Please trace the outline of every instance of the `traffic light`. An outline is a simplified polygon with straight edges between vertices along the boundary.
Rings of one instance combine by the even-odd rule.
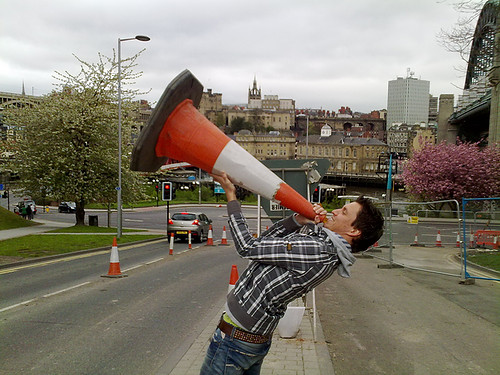
[[[315,189],[312,195],[311,203],[321,203],[321,187],[318,183],[318,185]]]
[[[173,198],[173,191],[172,182],[162,182],[162,200],[167,201],[171,201]]]

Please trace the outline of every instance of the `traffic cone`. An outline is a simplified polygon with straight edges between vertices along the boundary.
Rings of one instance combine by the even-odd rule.
[[[169,255],[173,255],[173,251],[174,239],[174,233],[171,233],[170,241],[169,254]]]
[[[459,248],[460,246],[460,235],[458,232],[457,234],[456,247]]]
[[[208,236],[206,245],[209,246],[214,246],[213,237],[212,229],[212,225],[210,225],[209,228]]]
[[[188,69],[178,75],[168,86],[155,107],[153,114],[134,145],[131,161],[131,169],[135,171],[152,172],[156,171],[169,159],[187,162],[210,173],[219,174],[223,171],[238,185],[254,193],[258,194],[310,219],[314,219],[316,214],[311,203],[237,143],[226,135],[215,125],[196,109],[200,103],[204,87]]]
[[[117,278],[125,277],[129,275],[123,274],[121,273],[119,259],[117,243],[116,237],[114,237],[112,246],[111,251],[109,268],[108,273],[107,275],[102,275],[102,277]]]
[[[414,243],[410,246],[419,246],[418,239],[418,231],[415,235],[414,239]]]
[[[442,247],[441,239],[441,235],[439,229],[438,231],[436,241],[436,247]]]
[[[192,239],[191,230],[189,230],[188,233],[188,249],[192,249]]]
[[[226,228],[224,225],[223,228],[222,237],[220,245],[228,245],[226,234]]]
[[[228,293],[233,289],[239,277],[238,272],[237,266],[236,265],[232,265],[228,290]]]

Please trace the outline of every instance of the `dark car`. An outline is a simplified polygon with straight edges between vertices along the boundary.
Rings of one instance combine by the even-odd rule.
[[[192,241],[200,242],[207,239],[210,225],[212,222],[204,213],[194,212],[179,212],[173,214],[167,225],[167,232],[169,236],[173,233],[175,238],[188,239],[188,234],[190,230]]]
[[[58,212],[63,213],[74,213],[76,210],[76,203],[74,202],[61,202],[58,208]]]

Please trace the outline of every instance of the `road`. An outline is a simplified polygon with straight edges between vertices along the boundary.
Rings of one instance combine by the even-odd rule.
[[[243,269],[246,263],[238,258],[232,247],[217,246],[213,247],[202,246],[183,253],[170,256],[166,255],[164,241],[120,251],[120,262],[128,277],[117,279],[101,278],[106,270],[104,255],[77,257],[60,262],[42,264],[0,275],[1,309],[23,301],[31,301],[0,312],[0,357],[0,374],[154,374],[157,369],[175,365],[182,353],[222,306],[227,290],[232,263]],[[163,258],[149,264],[143,263],[157,252],[163,252]]]
[[[0,374],[28,373],[37,374],[154,374],[160,367],[165,374],[176,364],[182,354],[223,305],[228,286],[232,264],[236,264],[241,272],[247,263],[239,258],[232,247],[195,244],[189,250],[187,242],[175,241],[173,255],[169,255],[169,243],[165,240],[157,240],[144,244],[121,246],[119,253],[121,270],[129,276],[118,279],[102,278],[109,266],[109,250],[77,255],[66,258],[0,270],[0,370]],[[133,218],[134,227],[152,227],[154,222],[159,226],[165,209],[127,211],[124,216]],[[202,210],[209,214],[218,230],[217,244],[223,226],[227,222],[225,207],[207,207]],[[74,215],[51,213],[38,216],[51,221],[74,220]],[[248,217],[256,217],[255,209],[245,210]],[[256,224],[256,219],[250,219],[251,226]]]

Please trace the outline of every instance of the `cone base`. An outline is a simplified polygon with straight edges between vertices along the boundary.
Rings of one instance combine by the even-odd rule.
[[[195,107],[198,107],[203,93],[203,86],[190,71],[186,69],[171,81],[162,95],[147,125],[141,132],[135,144],[133,149],[130,169],[136,171],[153,172],[159,169],[169,158],[163,157],[157,157],[155,149],[159,136],[168,117],[177,106],[186,99],[192,100]]]
[[[101,277],[110,278],[119,278],[128,277],[128,275],[126,274],[122,274],[118,275],[101,275]]]

